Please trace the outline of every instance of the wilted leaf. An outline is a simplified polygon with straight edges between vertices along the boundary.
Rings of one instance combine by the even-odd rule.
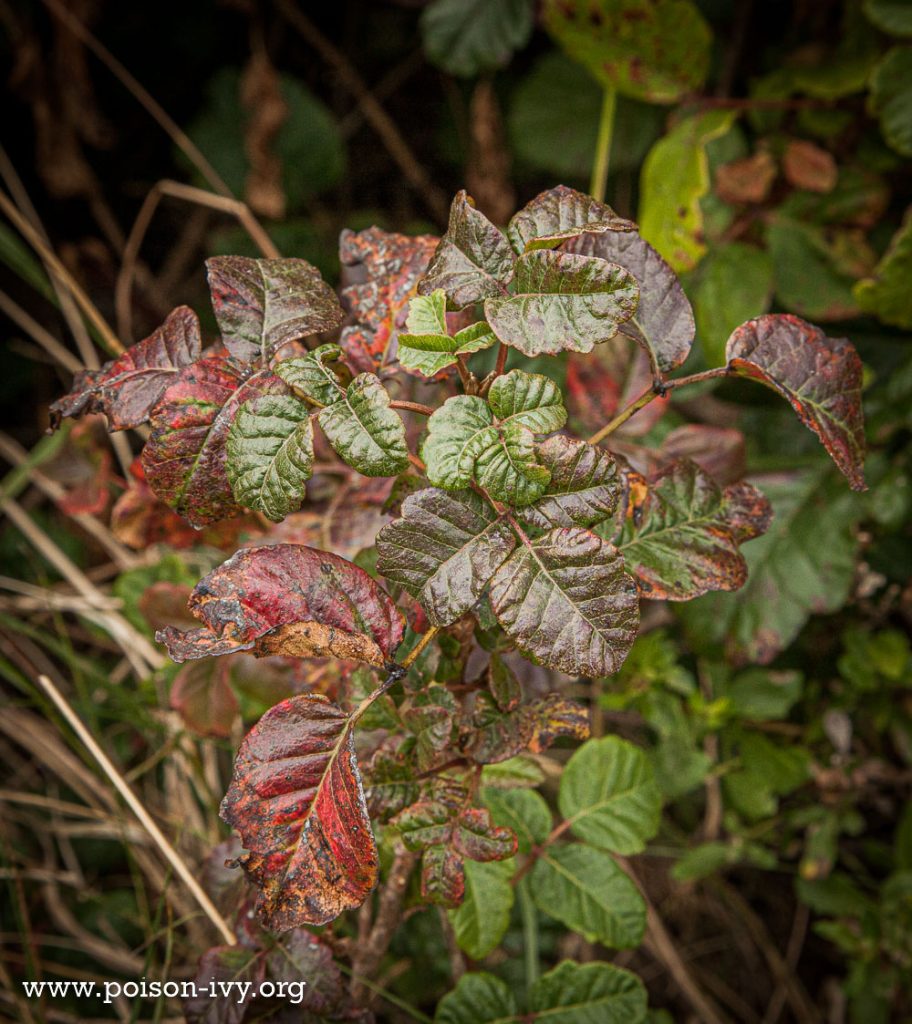
[[[166,390],[177,378],[178,370],[196,361],[200,355],[201,342],[199,322],[195,313],[185,305],[174,310],[160,327],[147,338],[132,346],[116,359],[105,364],[98,370],[82,370],[76,374],[71,390],[66,396],[52,403],[49,409],[51,429],[57,429],[62,418],[88,413],[105,413],[111,430],[121,430],[138,426],[146,421]]]
[[[912,289],[908,288],[912,273],[912,212],[907,211],[900,227],[870,278],[863,279],[855,285],[854,294],[860,308],[876,316],[880,321],[906,329],[912,329]]]
[[[225,344],[233,355],[248,362],[265,361],[282,345],[318,332],[331,330],[340,324],[344,315],[333,290],[324,282],[317,269],[303,259],[255,259],[233,256],[220,256],[207,259],[209,283],[215,313]]]
[[[436,489],[425,489],[406,498],[402,506],[401,517],[381,530],[376,541],[379,558],[376,569],[386,578],[401,585],[419,601],[434,625],[450,625],[474,606],[491,577],[514,548],[516,541],[511,529],[479,495],[470,490],[447,492]]]
[[[609,206],[573,189],[561,185],[539,194],[511,218],[506,234],[518,254],[542,248],[550,249],[583,233],[628,232],[635,230],[634,224],[616,214]]]
[[[296,394],[316,405],[329,406],[341,400],[344,396],[344,388],[335,368],[329,364],[338,363],[342,354],[340,347],[333,344],[325,344],[317,347],[304,356],[281,361],[273,367],[274,373],[285,381]]]
[[[636,637],[640,615],[635,581],[624,572],[623,559],[615,549],[585,529],[554,529],[532,543],[521,545],[496,573],[491,584],[491,605],[500,623],[521,649],[546,665],[571,674],[598,677],[612,674],[620,667]]]
[[[424,10],[421,21],[424,48],[430,60],[452,74],[463,76],[472,76],[504,66],[513,52],[524,47],[531,33],[533,21],[531,0],[490,0],[467,4],[462,0],[434,0]]]
[[[319,424],[333,447],[343,460],[365,476],[394,476],[408,467],[408,449],[403,422],[397,413],[389,407],[390,398],[378,377],[369,373],[362,373],[349,384],[344,397],[319,412]]]
[[[213,357],[200,360],[182,370],[177,381],[168,388],[151,417],[151,435],[143,451],[142,463],[148,484],[158,496],[198,528],[235,515],[240,511],[227,476],[227,436],[238,409],[248,400],[266,394],[283,394],[288,389],[280,379],[266,369],[247,377],[246,368],[232,359]]]
[[[339,556],[300,545],[282,544],[243,549],[203,579],[195,588],[188,606],[206,627],[185,633],[169,627],[156,635],[176,662],[249,649],[259,656],[278,654],[299,657],[326,656],[357,660],[380,667],[386,666],[402,639],[404,618],[384,591],[364,571]]]
[[[501,423],[515,423],[535,433],[550,433],[561,428],[565,424],[567,417],[560,389],[556,383],[548,377],[541,374],[532,374],[519,370],[513,370],[498,377],[490,388],[488,402],[495,415]]]
[[[896,46],[889,50],[872,74],[869,87],[868,104],[870,112],[880,120],[881,129],[886,140],[892,148],[905,156],[912,156],[912,76],[912,46]]]
[[[816,433],[854,490],[865,490],[863,470],[865,447],[863,416],[861,404],[862,362],[849,340],[829,338],[818,328],[794,316],[782,314],[763,316],[747,322],[733,332],[727,344],[726,355],[729,367],[739,375],[760,381],[779,393],[789,401],[803,423]]]
[[[637,307],[639,291],[634,277],[621,267],[600,259],[549,250],[536,250],[520,256],[516,264],[515,295],[487,298],[484,305],[486,318],[500,341],[517,349],[529,357],[562,351],[589,352],[594,346],[615,336],[620,325],[631,318]]]
[[[236,757],[233,781],[221,807],[221,817],[238,832],[247,851],[238,860],[258,889],[257,909],[268,929],[281,932],[303,924],[325,924],[343,911],[361,905],[378,881],[379,863],[355,756],[351,724],[344,712],[321,695],[309,694],[290,698],[269,710],[246,737]]]
[[[418,290],[421,295],[428,295],[439,287],[445,291],[450,308],[459,309],[488,297],[504,294],[506,285],[513,276],[514,255],[506,236],[475,208],[474,200],[463,190],[458,192],[451,205],[448,229],[439,244]]]
[[[499,945],[509,925],[510,915],[514,900],[514,891],[510,881],[515,871],[515,863],[512,858],[506,861],[482,862],[470,860],[464,863],[465,884],[463,901],[457,909],[449,911],[449,917],[459,947],[475,960],[481,960]]]
[[[264,395],[245,402],[238,411],[227,438],[227,474],[236,500],[244,507],[261,512],[275,523],[300,507],[305,493],[305,482],[311,477],[313,462],[313,432],[308,405],[295,398],[282,395]]]

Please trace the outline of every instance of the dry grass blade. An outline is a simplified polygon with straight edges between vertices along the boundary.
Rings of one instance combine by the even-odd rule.
[[[67,349],[8,295],[0,290],[0,310],[6,315],[23,331],[27,334],[45,351],[62,366],[74,374],[83,369],[83,364]]]

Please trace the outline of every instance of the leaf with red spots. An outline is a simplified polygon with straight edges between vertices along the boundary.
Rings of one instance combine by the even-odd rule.
[[[230,358],[215,357],[203,359],[182,370],[177,381],[168,388],[151,417],[151,436],[144,449],[142,458],[145,475],[152,489],[163,501],[198,527],[237,515],[241,510],[234,497],[227,473],[227,441],[230,429],[239,408],[248,400],[266,394],[286,394],[288,389],[283,381],[266,369],[249,376],[244,365]]]
[[[195,313],[185,305],[174,310],[155,332],[97,370],[83,370],[76,374],[71,391],[49,407],[51,429],[56,429],[63,418],[88,413],[103,413],[107,416],[110,430],[121,430],[138,426],[145,422],[165,391],[176,379],[181,368],[190,365],[199,358],[201,349],[199,322]]]
[[[821,329],[795,316],[787,314],[770,314],[748,321],[732,333],[725,348],[729,369],[738,375],[759,381],[779,393],[788,400],[804,424],[816,433],[840,470],[848,479],[853,490],[865,490],[863,467],[865,452],[864,422],[861,403],[862,363],[855,349],[847,339],[827,337]]]
[[[281,346],[312,334],[332,330],[342,322],[344,315],[334,292],[323,280],[318,269],[302,259],[256,259],[234,256],[210,258],[206,263],[214,311],[226,346],[233,356],[249,362],[266,361]]]
[[[383,667],[389,663],[403,636],[403,616],[380,586],[364,571],[339,556],[301,545],[281,544],[243,549],[199,582],[188,603],[192,613],[206,626],[185,632],[169,627],[155,636],[168,646],[172,658],[178,662],[251,649],[257,656],[282,655],[297,657],[332,656]]]
[[[378,881],[379,863],[355,755],[351,719],[337,706],[321,695],[309,694],[290,698],[269,710],[246,737],[236,757],[233,780],[221,808],[221,817],[238,832],[246,851],[238,861],[258,889],[257,910],[266,928],[281,932],[305,924],[324,924],[348,909],[361,905]]]

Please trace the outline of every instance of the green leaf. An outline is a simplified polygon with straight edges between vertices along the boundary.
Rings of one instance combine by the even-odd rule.
[[[407,321],[408,332],[398,334],[398,355],[400,363],[408,369],[417,370],[425,376],[432,377],[441,370],[456,363],[457,355],[468,354],[494,345],[496,338],[486,323],[480,322],[464,328],[452,337],[447,333],[446,314],[446,295],[441,288],[426,296],[417,296],[411,300]]]
[[[371,373],[362,373],[349,384],[343,399],[319,412],[319,422],[331,445],[345,462],[366,476],[394,476],[408,467],[408,450],[403,422],[396,412],[389,408],[390,398],[379,379]]]
[[[520,755],[499,763],[482,766],[482,782],[484,786],[508,790],[516,788],[537,787],[544,781],[544,774],[537,760]]]
[[[710,30],[695,4],[684,0],[545,0],[543,14],[546,29],[572,58],[585,66],[603,85],[615,87],[620,94],[656,103],[673,103],[686,94],[700,91],[708,73],[712,38]]]
[[[912,46],[896,46],[889,51],[874,71],[869,84],[870,88],[868,103],[871,114],[879,118],[882,132],[889,145],[904,156],[912,156]]]
[[[733,712],[738,718],[757,721],[786,719],[791,708],[801,697],[803,678],[800,672],[794,671],[776,672],[755,668],[744,671],[727,684],[722,692],[727,698]]]
[[[612,736],[587,741],[574,754],[562,773],[559,796],[559,808],[575,835],[591,844],[616,853],[628,855],[640,852],[648,839],[657,833],[661,809],[661,795],[656,784],[652,768],[644,752],[632,744]]]
[[[635,230],[635,224],[621,217],[606,204],[566,186],[561,185],[541,193],[511,218],[507,230],[507,235],[516,252],[521,254],[539,249],[551,249],[563,242],[584,233],[627,232]]]
[[[496,417],[503,423],[508,422],[520,425],[535,433],[550,433],[559,429],[566,423],[567,415],[561,392],[557,384],[548,377],[541,374],[530,374],[518,369],[502,375],[495,380],[488,395],[488,402]]]
[[[296,394],[318,406],[329,406],[345,398],[345,391],[334,369],[328,364],[339,362],[343,353],[339,346],[332,344],[323,344],[312,350],[305,357],[298,357],[278,362],[273,371],[286,382]]]
[[[510,915],[514,900],[514,891],[511,880],[516,868],[515,859],[505,861],[483,862],[469,860],[465,862],[465,890],[463,902],[457,909],[448,911],[449,919],[454,931],[458,945],[475,960],[481,960],[499,945],[509,925]]]
[[[597,344],[616,336],[619,325],[630,319],[636,309],[639,293],[635,278],[623,268],[600,259],[548,250],[539,250],[524,254],[516,262],[515,295],[504,297],[488,297],[485,302],[485,316],[500,341],[515,348],[530,357],[563,351],[588,352]]]
[[[899,229],[893,237],[888,248],[870,277],[857,282],[854,288],[854,295],[859,307],[864,311],[875,315],[881,322],[912,330],[912,291],[909,287],[909,281],[912,276],[912,207],[906,213]]]
[[[623,559],[615,549],[587,530],[577,528],[557,529],[530,543],[523,543],[497,572],[491,582],[490,601],[499,623],[523,651],[550,667],[572,674],[596,678],[612,674],[620,667],[634,641],[638,629],[639,611],[635,581],[624,572]]]
[[[890,34],[897,36],[912,36],[912,8],[906,0],[865,0],[863,7],[865,14],[877,27]]]
[[[543,843],[552,829],[552,814],[545,801],[538,792],[528,789],[517,789],[503,790],[485,787],[482,792],[482,800],[489,810],[494,821],[498,826],[510,828],[517,835],[518,851],[522,853],[529,853],[533,846]]]
[[[517,508],[533,503],[543,494],[550,480],[550,474],[547,468],[538,463],[534,435],[530,430],[516,422],[508,422],[497,429],[496,436],[477,454],[475,466],[476,480],[494,500],[505,502]]]
[[[629,570],[636,577],[642,594],[651,598],[679,601],[689,600],[712,590],[737,590],[747,579],[747,566],[738,545],[765,532],[769,524],[772,509],[763,494],[745,482],[730,485],[724,490],[706,473],[690,460],[681,459],[646,484],[631,488],[630,505],[617,543]]]
[[[434,1019],[434,1024],[511,1024],[517,1020],[515,999],[504,981],[488,973],[475,972],[463,974],[454,989],[445,995],[438,1004]]]
[[[406,498],[402,506],[401,517],[383,528],[377,536],[378,571],[388,579],[401,585],[420,602],[434,625],[450,625],[474,606],[493,574],[515,547],[516,541],[511,529],[479,495],[470,490],[448,492],[436,489],[425,489]]]
[[[544,496],[532,505],[522,510],[522,521],[542,529],[552,527],[589,527],[611,517],[618,504],[621,488],[618,466],[610,452],[563,435],[557,435],[548,439],[539,446],[538,457],[551,473],[551,479]]]
[[[450,308],[459,309],[488,297],[503,294],[513,274],[514,255],[506,236],[475,208],[474,200],[462,189],[452,202],[447,233],[441,239],[418,289],[420,295],[428,295],[438,288],[444,289]]]
[[[641,193],[639,219],[641,234],[677,272],[692,269],[706,252],[703,236],[703,215],[700,202],[709,190],[710,178],[706,145],[729,131],[736,116],[733,111],[715,110],[691,116],[682,121],[652,147],[643,165],[641,176]]]
[[[647,994],[642,982],[635,974],[607,963],[578,964],[571,961],[564,961],[540,978],[533,987],[530,998],[530,1020],[563,1024],[639,1024],[646,1019],[647,1005]]]
[[[422,456],[427,466],[427,478],[434,485],[449,490],[465,488],[472,481],[476,456],[496,442],[497,432],[493,424],[493,415],[487,403],[479,397],[462,395],[448,399],[428,420],[428,434],[422,447]]]
[[[452,74],[469,77],[504,66],[513,52],[525,46],[532,31],[533,15],[531,0],[433,0],[422,14],[421,25],[424,48],[430,60]]]
[[[743,322],[766,312],[769,307],[773,291],[773,261],[768,251],[740,242],[731,242],[713,248],[700,265],[697,278],[690,290],[694,306],[697,330],[703,354],[708,365],[714,367],[724,364],[725,344],[730,333]]]
[[[589,846],[574,843],[547,847],[536,862],[531,874],[531,893],[536,906],[591,942],[600,942],[612,948],[629,948],[640,944],[645,929],[646,907],[636,886],[608,853]]]
[[[406,323],[408,333],[415,335],[439,335],[448,336],[446,317],[446,296],[442,289],[437,289],[429,294],[416,296],[410,301]]]
[[[313,462],[313,434],[309,408],[302,402],[289,396],[265,395],[247,401],[241,406],[228,434],[227,443],[227,473],[235,498],[241,506],[261,512],[274,522],[278,522],[300,507],[305,491],[305,482],[311,477]]]

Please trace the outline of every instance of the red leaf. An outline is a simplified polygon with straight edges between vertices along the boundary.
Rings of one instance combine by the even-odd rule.
[[[179,713],[185,725],[198,735],[228,738],[239,711],[238,702],[230,683],[231,659],[222,660],[207,659],[187,665],[179,671],[172,685],[169,698],[169,706]]]
[[[269,710],[246,737],[236,757],[233,782],[221,806],[221,817],[237,830],[247,851],[238,860],[259,890],[257,909],[268,929],[280,932],[304,924],[324,924],[345,910],[361,905],[378,881],[379,863],[355,756],[351,724],[347,715],[322,695],[305,695],[288,699]]]
[[[253,650],[258,657],[277,654],[298,657],[326,656],[363,661],[381,668],[386,665],[402,639],[404,618],[383,589],[364,571],[338,556],[301,545],[283,544],[243,549],[204,578],[195,588],[188,605],[195,616],[206,624],[204,628],[185,632],[169,627],[155,636],[167,646],[175,662],[238,651]]]
[[[145,422],[169,385],[174,382],[179,370],[199,359],[201,347],[200,329],[196,314],[185,305],[174,310],[153,334],[126,350],[122,355],[95,371],[88,370],[77,372],[70,393],[49,406],[51,429],[57,429],[62,418],[75,416],[87,412],[102,412],[108,417],[110,430],[121,430],[137,426]]]
[[[866,490],[863,465],[866,447],[861,399],[862,363],[855,349],[847,339],[827,337],[821,329],[795,316],[787,314],[770,314],[748,321],[733,332],[727,343],[726,353],[729,367],[739,375],[757,380],[775,390],[788,400],[802,421],[819,436],[827,450],[854,490]]]
[[[198,528],[240,513],[226,474],[226,442],[229,430],[239,407],[247,400],[265,394],[285,394],[288,390],[284,382],[266,369],[250,376],[242,363],[217,357],[203,359],[181,371],[178,381],[168,388],[151,417],[152,434],[143,451],[142,462],[148,482],[158,496]]]

